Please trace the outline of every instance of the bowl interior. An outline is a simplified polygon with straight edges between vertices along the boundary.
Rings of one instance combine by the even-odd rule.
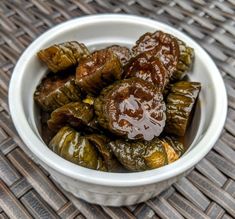
[[[206,52],[194,41],[179,31],[159,22],[133,16],[121,15],[105,15],[101,16],[94,16],[76,19],[60,25],[46,32],[30,45],[19,61],[15,69],[10,87],[10,92],[9,99],[13,120],[18,131],[25,142],[36,155],[46,163],[47,163],[65,174],[72,175],[88,181],[95,177],[100,183],[107,184],[112,181],[113,184],[122,185],[130,183],[132,180],[136,184],[141,183],[145,180],[149,182],[163,179],[178,174],[187,169],[200,160],[209,150],[215,142],[222,128],[225,119],[226,111],[226,96],[223,82],[218,70]],[[40,135],[40,129],[39,116],[33,100],[33,94],[37,86],[46,73],[46,67],[37,59],[36,55],[37,51],[54,43],[60,43],[66,41],[76,40],[85,44],[89,49],[93,50],[105,47],[114,44],[124,45],[130,48],[140,36],[147,32],[152,32],[157,30],[161,30],[174,35],[185,42],[195,50],[195,55],[194,64],[189,76],[189,80],[201,82],[202,88],[193,122],[186,141],[190,148],[184,157],[173,163],[158,169],[141,173],[132,173],[126,175],[125,180],[121,179],[119,174],[114,174],[108,173],[111,179],[107,180],[102,178],[102,173],[97,174],[93,171],[80,167],[65,160],[52,153],[43,142]],[[86,179],[81,177],[81,173],[87,174]],[[19,105],[19,109],[13,109],[16,104]],[[182,162],[188,162],[186,166],[182,165]],[[141,182],[140,176],[146,177]],[[218,101],[222,101],[222,106],[219,105]],[[20,112],[21,118],[16,117]],[[25,132],[30,132],[30,136]],[[220,90],[218,93],[218,85]],[[90,177],[88,173],[92,173]],[[217,117],[221,114],[220,118]]]

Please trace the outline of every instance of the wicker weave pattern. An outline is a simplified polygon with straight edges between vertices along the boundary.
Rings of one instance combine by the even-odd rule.
[[[148,219],[165,218],[206,218],[227,219],[235,217],[235,0],[195,0],[191,1],[183,0],[105,0],[57,0],[53,1],[45,0],[0,0],[0,7],[0,218],[90,218],[144,218]],[[226,83],[229,101],[229,109],[225,128],[214,148],[196,167],[191,173],[159,196],[147,202],[138,205],[119,208],[105,207],[88,204],[65,192],[51,180],[47,172],[27,157],[19,146],[24,147],[15,130],[9,115],[7,96],[8,85],[13,68],[22,51],[41,33],[59,23],[72,18],[95,13],[124,13],[140,15],[162,21],[171,25],[188,34],[203,46],[214,59],[222,74]]]

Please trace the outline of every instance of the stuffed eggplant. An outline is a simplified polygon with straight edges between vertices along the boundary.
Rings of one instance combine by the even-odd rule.
[[[81,87],[83,91],[93,94],[97,94],[106,86],[121,78],[122,70],[122,66],[119,59],[114,53],[109,50],[105,49],[97,51],[93,53],[87,58],[82,60],[76,70],[76,83]]]
[[[50,112],[68,103],[78,101],[81,99],[81,92],[79,88],[75,83],[74,76],[72,75],[68,75],[64,74],[66,75],[60,76],[56,75],[48,76],[42,80],[42,81],[37,88],[34,94],[34,99],[41,109],[45,111]]]
[[[153,33],[147,33],[143,35],[137,40],[136,44],[132,49],[133,53],[135,56],[141,53],[145,52],[150,57],[158,57],[164,66],[169,72],[172,75],[176,68],[179,58],[180,55],[179,46],[176,39],[169,34],[165,33],[161,31],[157,31]]]
[[[173,134],[177,136],[184,136],[191,119],[195,103],[199,94],[201,86],[201,84],[197,82],[193,82],[181,81],[172,85],[169,95],[167,96],[166,103],[167,108],[166,113],[167,117],[165,131],[168,133]]]
[[[160,91],[163,91],[165,87],[168,83],[171,75],[170,75],[169,71],[165,68],[161,61],[157,57],[153,57],[149,58],[147,53],[145,52],[144,52],[132,58],[129,62],[124,68],[123,78],[127,78],[136,77],[142,79],[151,83],[155,86],[159,88]]]
[[[87,57],[89,54],[89,52],[87,48],[84,44],[76,42],[77,41],[72,41],[70,42],[66,42],[59,44],[55,44],[45,49],[40,50],[37,54],[38,58],[46,64],[51,71],[55,73],[66,69],[73,66],[77,65],[79,61],[83,58]]]
[[[109,47],[107,47],[108,50],[112,52],[118,57],[121,62],[123,66],[128,63],[128,62],[132,56],[131,51],[126,47],[117,45],[113,45]]]
[[[94,114],[93,113],[93,108],[88,104],[80,102],[73,102],[65,105],[55,110],[51,113],[51,116],[47,123],[49,128],[52,130],[57,130],[66,125],[69,125],[73,127],[79,128],[83,127],[89,123],[92,119]]]
[[[133,171],[141,171],[148,170],[156,168],[158,168],[167,164],[168,162],[167,155],[163,142],[156,138],[151,141],[134,141],[130,142],[123,140],[118,140],[110,142],[109,145],[112,150],[119,161],[126,169]]]
[[[143,52],[147,52],[150,57],[157,56],[169,72],[171,76],[171,80],[178,80],[182,78],[190,67],[192,63],[192,59],[194,55],[194,52],[192,48],[187,46],[184,42],[173,36],[169,34],[165,33],[161,31],[157,31],[153,33],[147,33],[140,37],[136,44],[132,49],[135,56]]]
[[[67,160],[79,165],[92,169],[100,170],[105,171],[107,170],[101,157],[94,146],[90,143],[88,139],[82,136],[77,132],[73,129],[67,126],[63,127],[63,129],[62,127],[49,143],[49,148],[59,155]]]
[[[155,136],[159,136],[163,130],[165,123],[166,116],[165,113],[165,105],[162,94],[151,84],[143,80],[136,78],[128,79],[116,83],[104,89],[99,97],[95,101],[94,108],[95,106],[95,112],[98,117],[99,124],[113,133],[120,136],[126,137],[130,139],[141,139],[150,140],[154,138]]]

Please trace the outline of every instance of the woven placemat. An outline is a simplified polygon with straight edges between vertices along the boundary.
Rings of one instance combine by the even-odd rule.
[[[183,0],[79,0],[54,0],[13,0],[0,0],[0,7],[0,218],[90,218],[145,218],[149,219],[164,218],[221,218],[226,219],[235,218],[235,81],[235,0],[220,0],[216,1],[196,0],[191,1]],[[20,147],[23,145],[16,132],[10,118],[7,99],[8,86],[13,68],[23,50],[39,35],[56,24],[72,18],[89,14],[106,13],[124,13],[140,15],[164,22],[173,26],[191,36],[209,52],[219,68],[226,84],[229,99],[228,106],[228,115],[224,130],[220,138],[214,147],[187,177],[183,178],[156,198],[137,205],[119,208],[91,205],[68,194],[52,181],[48,173],[27,157]]]

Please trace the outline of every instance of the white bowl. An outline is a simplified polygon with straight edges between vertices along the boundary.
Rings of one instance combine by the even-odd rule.
[[[20,136],[27,146],[24,150],[37,162],[41,164],[62,187],[76,196],[92,203],[115,206],[128,205],[148,200],[150,198],[155,196],[168,187],[178,179],[183,176],[208,153],[218,138],[223,127],[225,121],[227,109],[227,98],[224,84],[220,74],[214,63],[207,53],[193,40],[181,32],[165,24],[141,17],[116,14],[118,15],[98,15],[79,18],[63,23],[53,28],[46,32],[34,41],[25,51],[20,58],[15,68],[11,79],[9,93],[9,102],[11,115],[16,128]],[[38,115],[34,105],[33,96],[36,87],[46,72],[46,67],[39,62],[36,56],[37,51],[54,43],[59,43],[64,41],[75,40],[85,43],[90,49],[105,47],[106,45],[119,44],[130,46],[144,33],[149,31],[152,32],[157,29],[170,33],[182,40],[195,49],[195,59],[193,69],[189,76],[190,80],[198,81],[202,83],[202,89],[200,95],[200,106],[198,115],[196,118],[198,127],[193,133],[194,136],[188,151],[184,156],[172,164],[156,169],[148,171],[135,173],[111,173],[101,172],[81,167],[65,160],[50,150],[41,139],[38,129]]]

